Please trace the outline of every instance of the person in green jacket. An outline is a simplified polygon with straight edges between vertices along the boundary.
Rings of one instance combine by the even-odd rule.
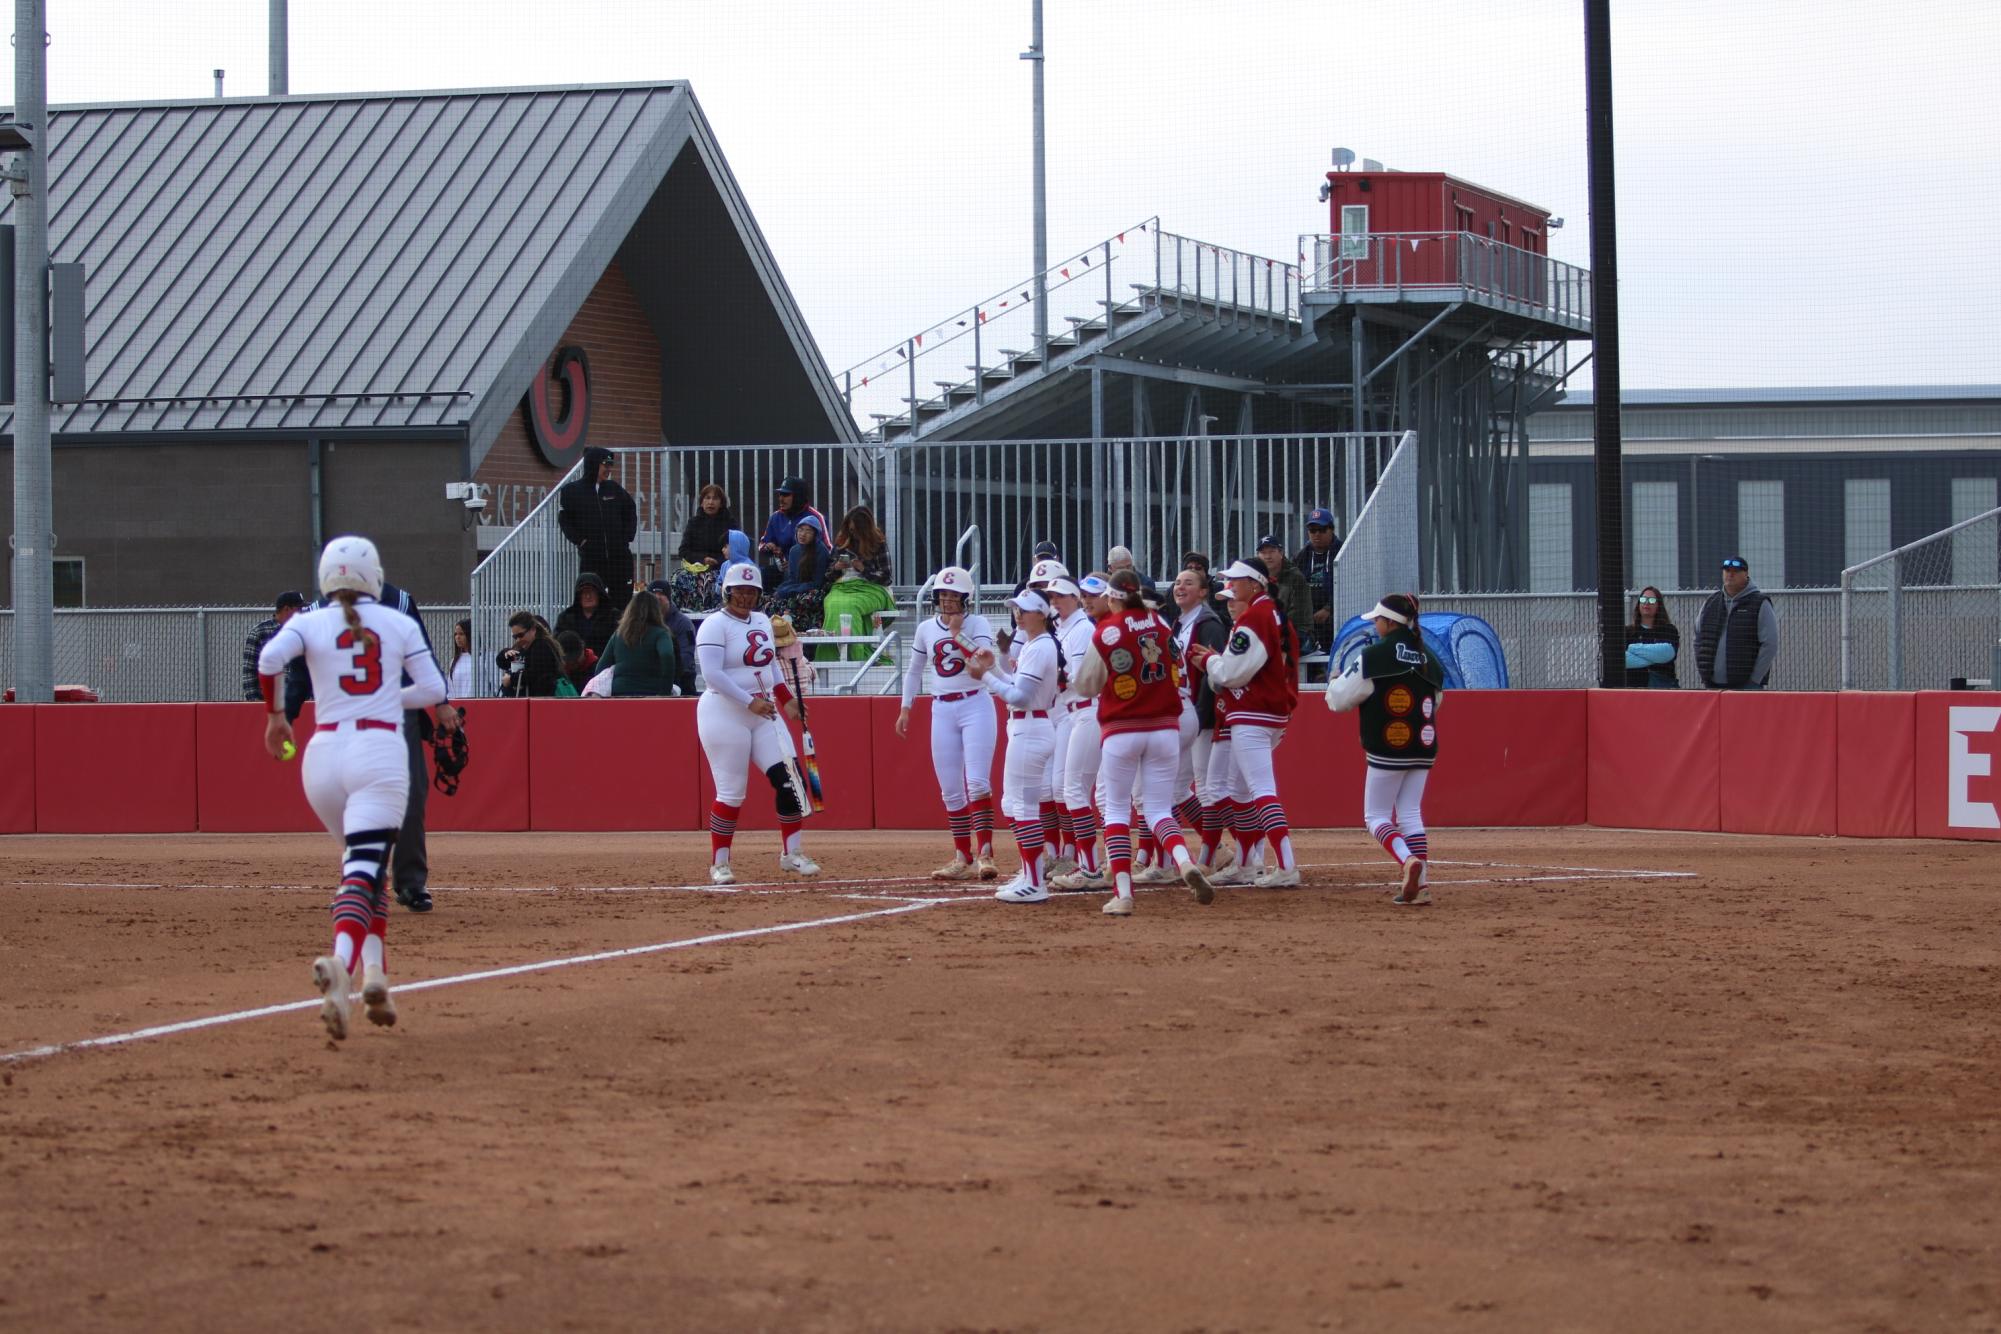
[[[630,599],[598,662],[599,670],[612,669],[612,697],[667,696],[673,694],[678,665],[674,641],[665,625],[657,598],[649,596]]]
[[[1313,609],[1310,585],[1303,571],[1287,557],[1278,537],[1273,534],[1260,538],[1257,554],[1269,574],[1269,594],[1295,627],[1311,627]],[[1302,636],[1302,650],[1309,651],[1305,639],[1311,636]]]

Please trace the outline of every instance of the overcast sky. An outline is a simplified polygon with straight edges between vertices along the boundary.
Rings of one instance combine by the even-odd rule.
[[[1613,0],[1624,365],[1628,387],[2001,382],[2001,93],[2001,4],[1991,0]],[[689,80],[825,356],[836,372],[1030,275],[1031,253],[1029,0],[475,0],[291,0],[291,92]],[[1558,259],[1589,262],[1580,0],[1045,0],[1051,256],[1078,251],[1155,214],[1167,230],[1285,260],[1328,221],[1315,193],[1336,144],[1402,169],[1446,170],[1544,206],[1569,220],[1551,246]],[[209,96],[216,66],[233,96],[266,91],[266,0],[50,0],[49,93],[53,104]]]

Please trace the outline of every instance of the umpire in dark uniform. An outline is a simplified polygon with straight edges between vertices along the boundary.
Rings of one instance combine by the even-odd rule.
[[[424,748],[434,735],[433,717],[427,710],[406,710],[402,729],[408,752],[410,786],[404,821],[392,849],[392,877],[396,900],[412,912],[430,912],[434,904],[428,888],[428,865],[425,828],[427,797],[430,781]],[[292,663],[287,672],[285,711],[288,722],[295,722],[313,691],[303,656]],[[409,593],[384,580],[379,602],[407,614],[416,622],[427,648],[432,647],[415,599]],[[435,728],[449,734],[459,727],[459,713],[448,701],[437,706]],[[307,610],[317,609],[331,604],[323,597]],[[403,684],[412,684],[407,672]]]

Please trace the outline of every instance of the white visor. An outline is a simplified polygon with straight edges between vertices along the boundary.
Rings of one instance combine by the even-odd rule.
[[[1267,572],[1242,561],[1232,563],[1223,573],[1221,577],[1227,580],[1240,578],[1253,580],[1262,585],[1267,582]]]
[[[1379,617],[1389,619],[1398,624],[1408,626],[1410,622],[1408,617],[1379,603],[1368,614],[1371,619]]]
[[[1228,600],[1235,600],[1236,596],[1235,591],[1226,584],[1218,595],[1221,599]]]
[[[1075,597],[1081,596],[1077,585],[1066,579],[1057,579],[1051,583],[1047,590],[1048,594]]]
[[[1032,589],[1025,589],[1010,599],[1010,605],[1021,611],[1049,615],[1050,605],[1041,594]]]

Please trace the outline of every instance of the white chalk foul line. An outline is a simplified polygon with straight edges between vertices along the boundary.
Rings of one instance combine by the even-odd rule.
[[[814,929],[916,912],[936,905],[936,900],[900,901],[896,906],[827,918],[753,928],[504,967],[397,985],[395,992],[403,994],[699,946]],[[216,1015],[126,1032],[0,1054],[0,1064],[19,1062],[68,1052],[118,1045],[319,1007],[321,1001],[317,998]]]

